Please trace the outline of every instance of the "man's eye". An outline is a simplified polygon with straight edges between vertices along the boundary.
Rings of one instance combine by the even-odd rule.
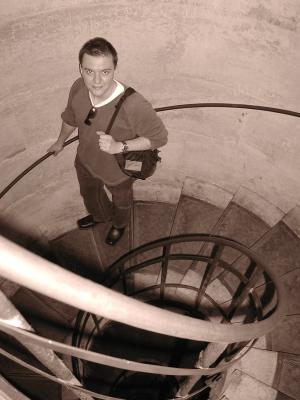
[[[105,75],[108,75],[110,71],[109,70],[107,71],[103,71],[104,76]]]
[[[85,72],[89,75],[91,75],[93,71],[88,69],[86,69]]]

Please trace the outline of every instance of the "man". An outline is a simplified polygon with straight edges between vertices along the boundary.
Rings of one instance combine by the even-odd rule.
[[[119,167],[114,155],[121,152],[152,149],[160,147],[167,143],[167,132],[162,122],[150,104],[143,96],[136,92],[130,95],[123,104],[109,134],[104,134],[118,101],[124,92],[127,86],[117,81],[114,76],[118,60],[118,55],[113,45],[103,38],[97,37],[85,43],[79,53],[79,68],[81,77],[75,81],[71,88],[67,105],[62,115],[62,126],[58,140],[47,150],[55,155],[62,151],[64,143],[74,130],[78,128],[79,142],[75,163],[81,193],[84,203],[89,215],[77,221],[80,228],[85,229],[93,226],[97,223],[111,221],[112,225],[106,237],[105,242],[110,245],[116,244],[123,234],[125,229],[129,222],[133,202],[132,187],[134,180],[123,173]],[[104,186],[112,193],[112,203],[108,198]]]

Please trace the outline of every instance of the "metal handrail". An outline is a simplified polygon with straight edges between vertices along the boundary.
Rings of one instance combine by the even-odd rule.
[[[234,359],[227,363],[213,368],[198,367],[190,368],[171,367],[167,366],[129,360],[124,358],[120,358],[84,349],[66,344],[53,340],[48,339],[27,331],[12,326],[0,320],[0,330],[8,334],[13,336],[21,342],[25,340],[29,343],[37,345],[42,348],[45,347],[61,354],[72,356],[82,360],[115,368],[138,372],[176,376],[193,376],[210,375],[227,370],[231,366],[243,356],[238,354],[237,359]],[[251,349],[251,345],[244,350],[245,354]],[[0,354],[3,354],[3,350],[0,349]]]
[[[156,112],[160,112],[176,110],[182,109],[205,108],[220,108],[245,109],[261,111],[281,114],[290,116],[300,118],[300,113],[290,110],[272,107],[245,104],[233,103],[191,103],[189,104],[182,104],[170,106],[158,107],[154,109]],[[52,151],[51,153],[47,153],[38,159],[23,171],[0,192],[0,199],[27,174],[46,159],[53,155]],[[65,147],[78,140],[79,136],[78,135],[66,141],[63,146]]]
[[[284,314],[285,306],[283,299],[283,285],[275,275],[265,265],[263,268],[273,280],[278,290],[278,304],[274,313],[267,319],[252,324],[236,325],[220,324],[199,320],[157,308],[153,306],[128,297],[68,271],[30,252],[2,237],[0,237],[0,275],[7,279],[79,309],[119,322],[138,328],[179,338],[201,341],[228,343],[238,342],[262,336],[274,328],[281,320]],[[174,237],[174,242],[179,242],[186,238],[192,241],[199,240],[197,234],[192,235],[181,235]],[[222,238],[216,238],[222,243],[227,243],[236,248],[242,248],[236,242]],[[211,240],[212,237],[202,235],[201,241]],[[247,252],[257,261],[257,256],[248,249]],[[258,264],[263,265],[260,260]],[[162,325],[160,321],[165,321]]]

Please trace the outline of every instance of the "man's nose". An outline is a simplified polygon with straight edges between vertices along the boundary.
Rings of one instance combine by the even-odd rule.
[[[100,83],[102,79],[101,74],[101,72],[97,72],[97,70],[94,74],[94,82],[96,83]]]

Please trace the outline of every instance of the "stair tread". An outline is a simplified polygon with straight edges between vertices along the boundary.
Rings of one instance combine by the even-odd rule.
[[[269,226],[257,217],[251,212],[232,202],[231,202],[224,213],[220,222],[213,230],[212,233],[218,235],[230,238],[239,242],[248,247],[250,247],[269,230]],[[236,257],[236,252],[227,250],[226,259],[227,262],[233,262]]]
[[[57,383],[53,382],[48,379],[25,368],[4,357],[0,356],[0,371],[8,382],[19,390],[19,391],[33,400],[41,399],[41,392],[43,395],[42,400],[61,400],[61,386]]]
[[[178,204],[178,207],[174,223],[172,230],[172,235],[194,233],[209,233],[220,217],[223,213],[223,209],[198,199],[192,198],[186,195],[182,195]]]
[[[135,202],[134,207],[134,241],[133,246],[136,247],[148,242],[161,238],[169,236],[171,231],[172,223],[176,209],[175,205],[167,203],[139,202]]]
[[[61,265],[71,271],[87,278],[94,278],[102,273],[102,268],[99,262],[99,258],[93,240],[93,229],[84,230],[76,229],[66,233],[58,238],[55,239],[50,242],[51,246],[57,257]]]
[[[240,368],[243,372],[265,384],[274,388],[284,394],[296,399],[300,398],[300,356],[283,353],[279,353],[274,351],[269,351],[252,348],[240,361]]]
[[[293,398],[286,395],[248,375],[236,369],[231,376],[231,380],[229,385],[225,391],[224,395],[226,396],[225,399],[232,400],[249,400],[249,395],[257,400],[294,400]]]
[[[104,223],[96,225],[92,228],[84,230],[78,229],[68,232],[62,236],[51,241],[51,245],[60,261],[61,265],[80,275],[92,280],[99,281],[107,267],[130,249],[130,228],[127,228],[119,242],[113,246],[105,245],[105,238],[112,224]]]
[[[258,242],[253,246],[253,250],[259,255],[262,255],[269,265],[272,265],[272,270],[279,276],[289,272],[296,268],[300,269],[300,252],[299,239],[294,234],[283,222],[279,222]]]
[[[63,305],[63,308],[60,308],[59,312],[49,304],[46,303],[44,298],[29,289],[22,288],[11,298],[12,302],[32,327],[41,335],[52,339],[53,340],[63,341],[72,328],[70,318],[70,313],[64,315],[62,310],[66,310],[68,306]],[[73,318],[76,315],[77,311],[72,309],[74,313]],[[53,304],[58,305],[55,301]]]

